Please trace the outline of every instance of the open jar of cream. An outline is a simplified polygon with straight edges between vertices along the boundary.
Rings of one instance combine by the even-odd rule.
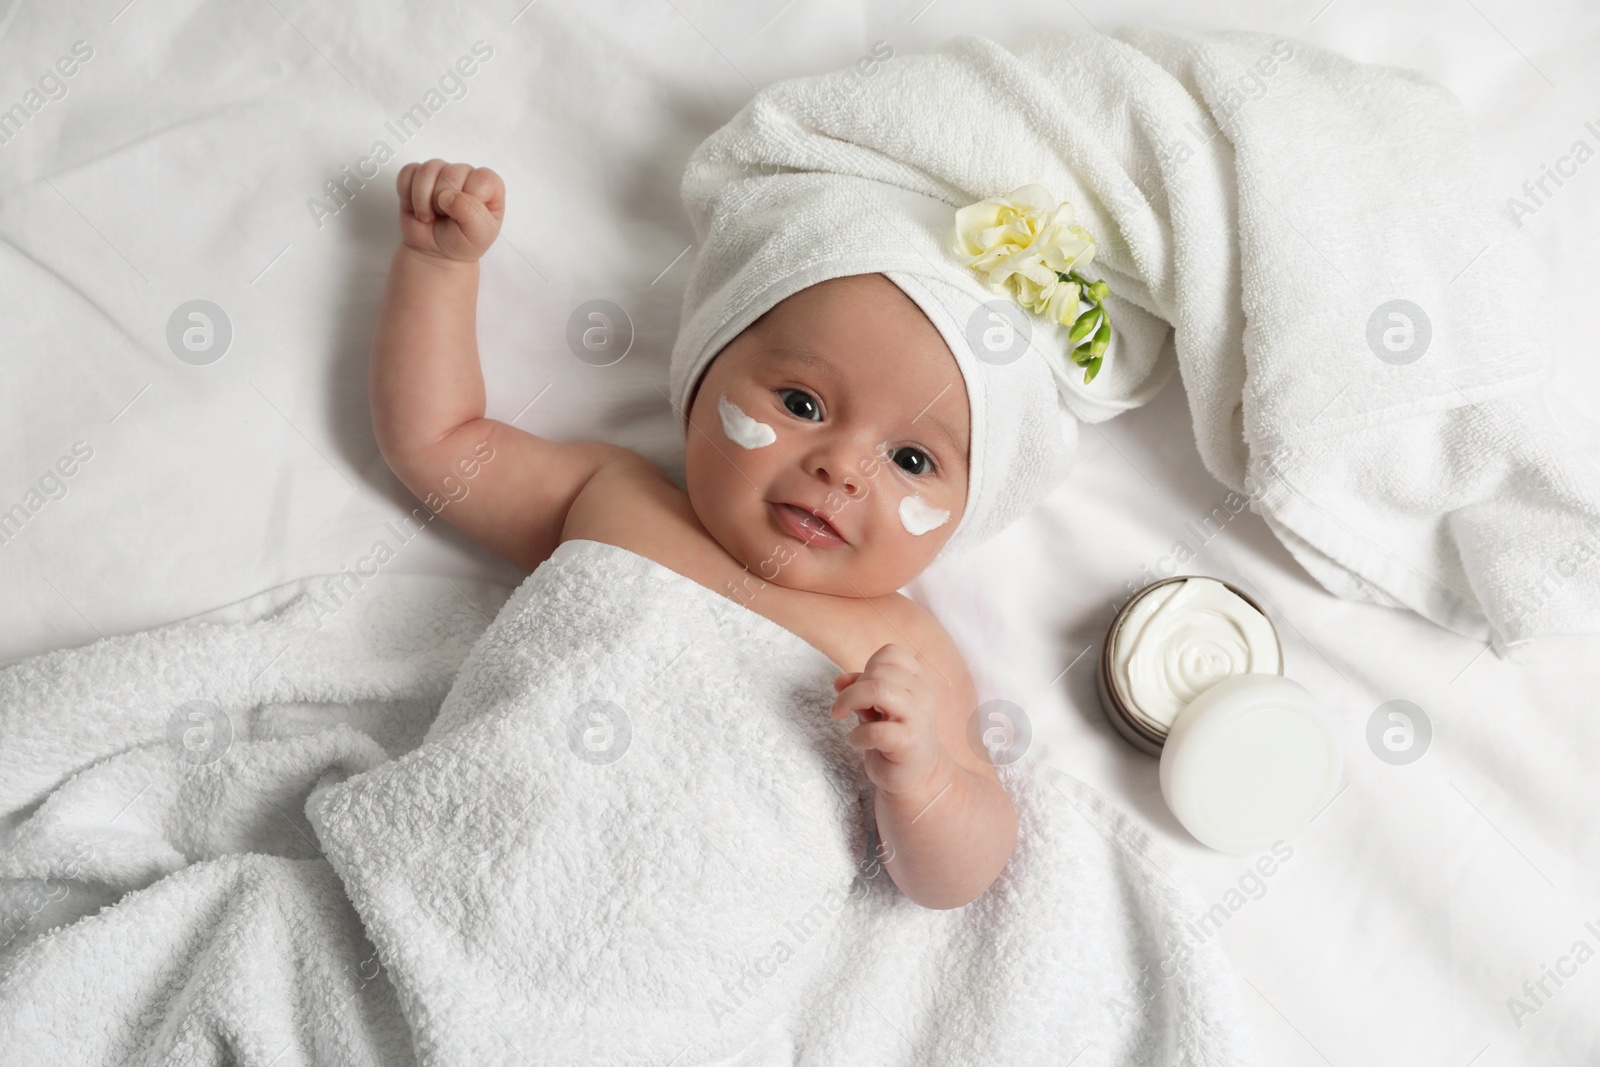
[[[1159,757],[1162,794],[1179,821],[1202,843],[1226,852],[1254,852],[1298,831],[1334,796],[1342,770],[1342,754],[1333,718],[1307,690],[1283,675],[1283,655],[1276,629],[1256,601],[1226,581],[1183,574],[1152,583],[1129,600],[1112,621],[1102,647],[1097,682],[1102,708],[1116,731],[1139,750]]]

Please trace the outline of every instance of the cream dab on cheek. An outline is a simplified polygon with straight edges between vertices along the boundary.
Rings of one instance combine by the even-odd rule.
[[[944,524],[950,517],[950,511],[933,507],[917,496],[907,496],[901,500],[898,510],[901,522],[907,532],[915,536],[920,536]]]
[[[728,399],[725,393],[719,396],[718,410],[724,433],[730,440],[746,449],[754,449],[770,445],[776,441],[776,434],[773,428],[750,417]]]

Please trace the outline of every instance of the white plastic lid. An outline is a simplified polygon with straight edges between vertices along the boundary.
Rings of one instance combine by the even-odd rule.
[[[1342,751],[1333,717],[1303,686],[1281,675],[1252,673],[1231,676],[1200,693],[1177,717],[1161,751],[1159,777],[1164,800],[1183,826],[1201,843],[1226,853],[1256,852],[1301,830],[1334,796],[1342,773]]]

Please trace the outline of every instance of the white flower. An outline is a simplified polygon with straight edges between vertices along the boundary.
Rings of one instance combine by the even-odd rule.
[[[1104,302],[1108,290],[1104,280],[1091,282],[1078,271],[1092,263],[1095,251],[1094,237],[1073,221],[1073,208],[1038,184],[1028,184],[1003,197],[993,197],[957,210],[952,249],[988,288],[1010,298],[1050,322],[1071,327],[1065,357],[1085,369],[1084,385],[1097,375],[1111,338],[1111,326]]]
[[[1007,196],[987,199],[957,210],[954,249],[991,289],[1010,296],[1023,306],[1055,323],[1070,325],[1077,319],[1080,290],[1078,283],[1065,277],[1070,272],[1090,265],[1096,246],[1088,231],[1074,223],[1071,203],[1056,200],[1044,187],[1032,183],[1015,190]]]

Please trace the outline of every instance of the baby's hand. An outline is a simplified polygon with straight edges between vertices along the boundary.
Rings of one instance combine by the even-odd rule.
[[[835,720],[855,710],[862,722],[847,735],[851,747],[864,752],[864,768],[870,780],[883,792],[890,795],[927,790],[944,767],[947,759],[937,733],[939,697],[935,682],[926,675],[915,654],[902,646],[887,643],[869,658],[863,671],[840,674],[833,682],[838,694],[829,712]]]
[[[443,259],[468,262],[479,260],[498,236],[504,211],[504,186],[500,177],[490,169],[432,159],[424,163],[409,163],[401,169],[397,179],[402,240],[407,247]]]

